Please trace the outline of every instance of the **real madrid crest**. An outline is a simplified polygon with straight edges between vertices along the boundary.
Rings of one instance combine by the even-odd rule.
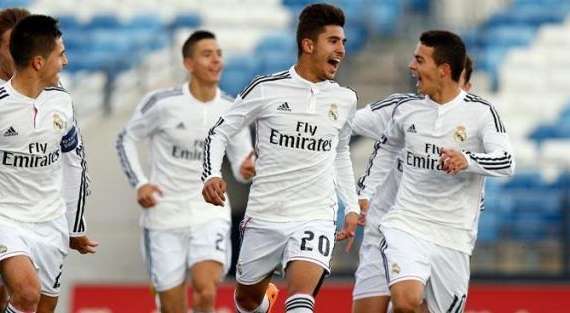
[[[392,263],[391,270],[393,273],[398,274],[399,274],[401,270],[399,265],[396,263]]]
[[[53,124],[54,130],[59,131],[63,131],[65,128],[65,123],[64,121],[59,114],[55,113],[53,115]]]
[[[329,110],[328,115],[331,120],[336,121],[338,118],[338,108],[336,104],[331,104]]]
[[[454,138],[457,142],[462,143],[466,141],[467,137],[467,135],[466,130],[464,126],[457,126],[453,135]]]
[[[0,254],[6,253],[8,249],[5,245],[0,245]]]

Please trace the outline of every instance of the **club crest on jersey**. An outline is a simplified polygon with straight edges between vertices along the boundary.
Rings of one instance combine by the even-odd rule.
[[[399,265],[396,263],[392,263],[391,267],[391,271],[396,274],[399,274],[401,270]]]
[[[65,123],[63,119],[61,118],[59,114],[55,113],[53,115],[53,126],[56,131],[63,131],[65,128]]]
[[[328,115],[331,120],[336,121],[338,118],[338,108],[336,104],[331,104],[329,110]]]
[[[466,130],[464,126],[457,126],[455,131],[453,135],[454,138],[457,142],[461,143],[465,142],[465,141],[467,138]]]
[[[5,245],[0,245],[0,254],[6,253],[8,249]]]

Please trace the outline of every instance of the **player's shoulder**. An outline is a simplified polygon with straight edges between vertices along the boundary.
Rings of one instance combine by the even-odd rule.
[[[4,102],[6,101],[10,101],[6,99],[10,96],[10,94],[8,90],[5,85],[1,85],[3,86],[0,86],[0,101]]]
[[[176,86],[178,87],[164,88],[155,90],[150,92],[145,95],[141,108],[141,112],[143,113],[147,112],[154,107],[162,103],[167,102],[167,100],[180,96],[184,95],[183,91],[182,86]]]
[[[289,70],[279,72],[268,75],[259,75],[254,78],[239,94],[240,98],[244,99],[258,88],[261,86],[265,86],[273,84],[278,84],[286,80],[292,79]]]
[[[50,86],[45,88],[44,88],[40,96],[39,101],[45,102],[49,102],[64,108],[65,109],[73,110],[73,103],[71,95],[69,91],[61,86]]]
[[[230,104],[230,105],[234,102],[235,98],[221,90],[220,91],[220,101],[224,103],[225,104]]]
[[[495,106],[489,101],[480,96],[470,93],[466,93],[464,98],[464,102],[472,103],[477,104],[481,106],[481,108],[487,109],[490,108],[494,109]]]
[[[329,85],[330,83],[335,93],[337,93],[341,96],[345,97],[351,101],[357,101],[358,99],[358,95],[357,91],[353,88],[349,86],[345,85],[342,85],[338,82],[334,80],[329,80]]]
[[[407,103],[411,103],[414,101],[420,101],[424,99],[424,96],[412,93],[394,93],[383,99],[370,103],[369,107],[371,111],[375,111],[388,110],[394,111],[398,108]]]

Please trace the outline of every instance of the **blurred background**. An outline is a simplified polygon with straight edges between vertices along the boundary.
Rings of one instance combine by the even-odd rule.
[[[568,312],[570,293],[570,16],[570,0],[337,0],[327,1],[343,8],[346,15],[347,56],[337,80],[359,92],[359,107],[395,92],[413,92],[415,83],[406,68],[421,32],[428,29],[447,29],[461,34],[475,63],[472,92],[496,104],[516,150],[517,174],[509,180],[487,179],[485,208],[479,226],[479,240],[472,258],[472,285],[468,312]],[[25,7],[33,13],[49,14],[59,18],[69,59],[61,82],[72,94],[87,148],[92,186],[87,212],[89,235],[100,242],[98,254],[91,256],[70,255],[64,269],[64,288],[58,312],[104,313],[119,312],[153,312],[153,301],[139,250],[138,206],[119,165],[113,142],[143,94],[154,89],[178,84],[187,79],[181,63],[181,44],[194,29],[206,29],[215,32],[225,55],[225,69],[220,87],[234,96],[255,76],[287,69],[296,59],[295,28],[298,13],[310,0],[0,0],[0,7]],[[349,312],[352,275],[358,261],[357,248],[347,255],[338,244],[333,261],[334,274],[325,286],[320,302],[336,301],[335,310],[321,308],[320,312]],[[360,176],[372,147],[372,141],[355,137],[352,147],[355,174]],[[248,186],[234,186],[230,191],[235,225],[239,222],[246,204]],[[221,301],[231,301],[231,283],[220,296]],[[229,302],[217,312],[233,312]]]

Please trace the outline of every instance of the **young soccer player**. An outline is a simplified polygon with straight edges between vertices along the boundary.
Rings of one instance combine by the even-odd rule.
[[[356,95],[354,91],[338,85],[333,79],[345,55],[344,14],[339,8],[325,4],[308,5],[301,13],[297,29],[298,61],[289,70],[256,79],[241,92],[231,109],[227,111],[210,131],[206,144],[203,174],[204,185],[203,194],[206,201],[218,205],[225,204],[225,183],[220,175],[220,166],[225,147],[234,134],[251,123],[255,123],[257,132],[256,151],[256,173],[250,193],[246,215],[242,223],[242,244],[237,266],[237,283],[235,299],[238,312],[267,313],[274,302],[266,293],[276,267],[281,267],[285,274],[289,294],[285,302],[287,313],[313,312],[316,296],[325,276],[330,270],[329,266],[335,240],[337,193],[346,205],[345,226],[337,235],[338,240],[353,238],[359,212],[348,146],[351,130],[348,122],[354,114],[356,106]]]

